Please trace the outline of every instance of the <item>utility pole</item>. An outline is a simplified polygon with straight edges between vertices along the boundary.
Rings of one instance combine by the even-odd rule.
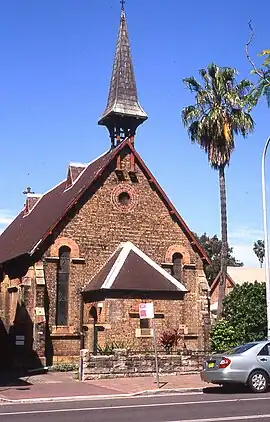
[[[270,286],[269,284],[270,282],[269,267],[270,269],[269,252],[268,225],[267,224],[267,213],[266,192],[265,169],[265,162],[267,151],[270,141],[270,137],[268,137],[265,144],[262,156],[262,190],[263,220],[264,230],[265,252],[265,273],[266,293],[267,315],[267,339],[270,340]]]

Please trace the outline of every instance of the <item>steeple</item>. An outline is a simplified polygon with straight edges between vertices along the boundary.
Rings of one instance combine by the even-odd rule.
[[[116,146],[123,138],[130,137],[133,141],[137,127],[147,119],[147,115],[139,104],[131,53],[124,7],[124,0],[121,1],[122,6],[120,24],[116,49],[111,80],[107,105],[103,114],[97,124],[106,126],[109,131],[112,145],[112,147]]]

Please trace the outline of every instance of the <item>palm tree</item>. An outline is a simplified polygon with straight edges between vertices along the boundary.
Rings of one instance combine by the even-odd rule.
[[[264,261],[265,255],[265,248],[264,241],[262,240],[257,240],[257,242],[254,242],[253,250],[258,259],[260,264],[260,267],[261,269]]]
[[[253,120],[249,113],[251,106],[251,99],[249,94],[253,84],[247,80],[242,80],[237,84],[236,80],[237,70],[226,67],[219,67],[214,64],[210,64],[207,68],[199,71],[202,81],[202,85],[193,77],[185,78],[184,82],[191,92],[195,94],[195,104],[184,108],[182,112],[183,123],[187,128],[189,136],[192,142],[197,144],[206,152],[211,167],[219,171],[220,198],[221,210],[221,237],[222,241],[221,260],[221,275],[219,291],[218,310],[218,319],[222,314],[222,302],[225,296],[227,264],[228,243],[227,238],[227,222],[225,172],[225,168],[230,162],[231,155],[235,146],[234,137],[239,134],[245,137],[253,130],[254,126]]]

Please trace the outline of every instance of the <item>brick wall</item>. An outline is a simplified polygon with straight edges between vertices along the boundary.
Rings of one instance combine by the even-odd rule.
[[[187,326],[190,333],[197,335],[192,341],[193,347],[203,349],[207,340],[204,328],[204,324],[208,317],[207,308],[207,283],[204,276],[202,260],[194,249],[178,224],[170,214],[168,209],[136,163],[136,181],[131,181],[128,171],[130,167],[130,157],[126,151],[122,153],[122,165],[124,180],[120,180],[113,170],[108,174],[81,208],[78,203],[78,210],[72,218],[59,233],[54,243],[45,255],[55,257],[60,245],[67,244],[76,252],[76,258],[83,258],[85,263],[79,261],[71,263],[70,272],[69,297],[69,316],[68,327],[63,328],[70,336],[57,342],[57,353],[69,355],[74,353],[74,347],[70,343],[78,342],[80,303],[80,292],[118,246],[120,242],[129,240],[159,264],[164,263],[169,249],[176,246],[188,257],[189,262],[193,267],[184,271],[183,281],[189,291],[185,298],[183,303],[164,304],[167,314],[171,316],[167,323],[181,323]],[[57,262],[47,262],[45,272],[49,303],[49,327],[51,332],[55,334],[56,283]],[[117,202],[116,196],[122,190],[128,191],[131,197],[131,202],[127,208],[121,208]],[[133,323],[128,320],[126,325],[121,327],[121,332],[129,333],[134,331]],[[87,324],[89,305],[84,311]],[[112,329],[109,335],[113,337],[117,330]],[[111,321],[113,326],[117,327],[117,321]],[[119,301],[117,306],[121,306],[123,302]],[[52,337],[53,345],[57,341]]]
[[[188,337],[184,340],[189,348],[203,350],[208,342],[209,318],[207,307],[208,286],[205,277],[201,258],[153,186],[136,162],[136,178],[130,176],[130,157],[127,149],[121,153],[122,160],[121,164],[123,172],[120,178],[114,170],[115,162],[111,165],[106,174],[94,185],[89,190],[64,220],[60,223],[40,250],[35,255],[36,261],[19,261],[9,266],[8,277],[2,284],[1,297],[3,321],[7,328],[13,324],[17,304],[22,298],[29,316],[33,323],[33,346],[40,356],[50,356],[49,361],[53,358],[71,360],[79,354],[80,336],[80,293],[84,287],[101,267],[122,241],[131,241],[144,252],[160,265],[171,261],[173,252],[180,252],[183,256],[183,276],[182,281],[188,290],[184,300],[161,300],[156,303],[157,310],[164,312],[164,319],[156,320],[159,333],[166,327],[183,326]],[[137,347],[149,347],[150,339],[138,339],[133,335],[140,321],[130,318],[128,308],[137,308],[139,300],[105,300],[103,319],[106,326],[98,332],[99,339],[103,344],[114,339],[120,341],[127,337],[134,341]],[[71,250],[69,293],[68,326],[56,328],[56,280],[59,248],[65,245],[69,246]],[[90,327],[87,336],[88,345],[94,345],[91,336],[93,322],[89,316],[90,307],[96,303],[84,305],[84,324]],[[121,191],[127,191],[131,199],[129,204],[124,207],[118,203],[118,196]],[[13,284],[18,285],[20,290],[15,292],[7,289]],[[42,272],[43,282],[39,277]],[[21,290],[23,297],[18,297]]]
[[[98,319],[101,329],[97,334],[98,345],[104,346],[105,344],[114,342],[122,344],[122,347],[128,347],[134,350],[153,350],[153,338],[144,338],[136,337],[136,330],[140,328],[140,322],[138,314],[139,304],[142,299],[107,299],[102,303],[103,307],[100,313],[98,309]],[[181,328],[184,324],[184,316],[183,314],[184,300],[153,300],[155,312],[157,316],[155,320],[156,324],[157,336],[159,338],[161,333],[171,328],[181,329],[183,333],[183,341],[178,345],[183,347],[184,337],[184,328]]]

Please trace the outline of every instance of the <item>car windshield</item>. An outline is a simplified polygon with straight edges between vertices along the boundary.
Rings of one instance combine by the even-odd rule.
[[[229,350],[226,354],[231,355],[237,354],[241,354],[245,352],[258,344],[259,343],[249,343],[242,345],[238,346],[233,349]]]

